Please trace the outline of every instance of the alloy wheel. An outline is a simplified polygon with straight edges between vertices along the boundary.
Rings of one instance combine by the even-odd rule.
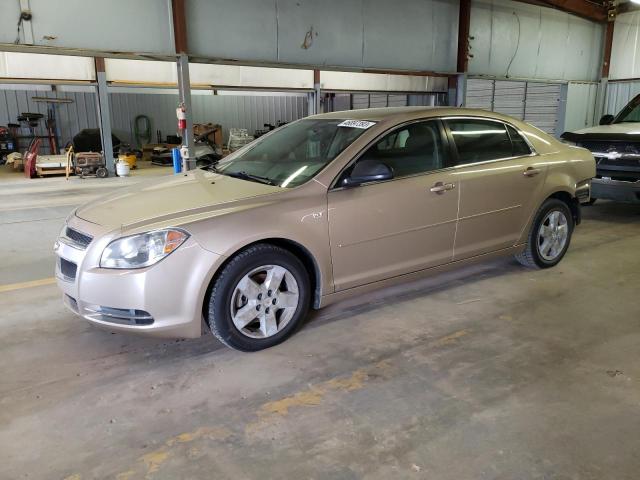
[[[230,308],[232,320],[235,326],[242,334],[252,338],[268,338],[274,336],[286,326],[295,314],[300,298],[297,281],[289,270],[279,265],[265,265],[254,269],[242,277],[232,292]]]
[[[554,261],[563,251],[568,239],[569,233],[569,228],[568,221],[564,213],[559,210],[551,210],[545,217],[541,223],[538,232],[538,239],[537,246],[539,255],[546,261]]]

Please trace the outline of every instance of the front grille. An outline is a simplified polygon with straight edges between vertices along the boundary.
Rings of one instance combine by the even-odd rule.
[[[613,160],[611,159],[601,157],[597,157],[597,165],[600,167],[615,167],[636,170],[640,170],[640,156],[637,158],[621,158]]]
[[[579,142],[578,145],[593,152],[600,152],[615,151],[622,154],[631,154],[640,155],[640,143],[636,142],[628,142],[620,141],[616,142],[608,141],[585,141],[583,142]]]
[[[91,312],[89,316],[98,320],[106,322],[127,325],[151,325],[154,321],[153,317],[146,311],[135,309],[125,309],[100,306],[86,309]]]
[[[74,242],[74,244],[85,250],[92,240],[92,237],[82,233],[70,227],[66,227],[65,236]]]
[[[76,276],[77,268],[76,264],[67,260],[63,258],[60,258],[60,270],[64,278],[70,280],[75,280]]]

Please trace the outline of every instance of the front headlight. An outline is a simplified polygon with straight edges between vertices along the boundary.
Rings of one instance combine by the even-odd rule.
[[[125,269],[133,269],[147,267],[160,261],[171,253],[187,240],[189,236],[186,232],[176,229],[164,229],[116,239],[111,242],[103,251],[100,262],[100,267],[104,268]]]

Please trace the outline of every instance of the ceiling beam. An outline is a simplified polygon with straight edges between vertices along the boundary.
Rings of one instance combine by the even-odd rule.
[[[570,0],[516,0],[525,3],[552,8],[572,14],[593,21],[602,23],[608,21],[608,14],[607,1]]]

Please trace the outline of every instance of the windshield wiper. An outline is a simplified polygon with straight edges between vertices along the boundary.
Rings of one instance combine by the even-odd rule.
[[[269,178],[256,175],[250,174],[244,171],[238,172],[219,172],[231,177],[246,180],[252,181],[269,185],[275,186],[277,185],[274,181]]]

